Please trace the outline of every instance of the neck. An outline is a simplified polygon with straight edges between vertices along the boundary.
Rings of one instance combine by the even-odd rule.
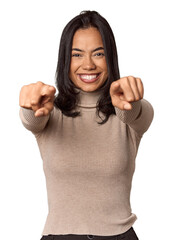
[[[79,92],[79,103],[78,101],[77,106],[84,107],[90,107],[88,108],[96,107],[97,103],[98,100],[101,94],[102,90],[103,89],[98,89],[92,92],[86,92],[81,89],[77,88],[75,88],[75,91]]]

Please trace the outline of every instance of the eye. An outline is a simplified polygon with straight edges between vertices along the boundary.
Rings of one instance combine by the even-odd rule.
[[[74,53],[73,52],[72,57],[81,57],[82,55],[78,53]]]
[[[96,53],[94,56],[100,57],[105,56],[104,53],[100,52]]]

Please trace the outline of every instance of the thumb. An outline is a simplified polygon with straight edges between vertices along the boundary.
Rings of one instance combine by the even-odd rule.
[[[111,96],[120,92],[120,83],[118,81],[114,81],[111,85],[110,90],[110,94]]]
[[[114,95],[112,98],[112,104],[113,106],[122,110],[131,110],[132,109],[132,105],[129,103],[120,99],[118,96]]]

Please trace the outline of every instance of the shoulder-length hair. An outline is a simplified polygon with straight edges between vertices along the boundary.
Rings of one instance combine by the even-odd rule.
[[[71,53],[73,37],[75,32],[79,29],[85,29],[91,27],[96,27],[99,31],[101,35],[103,43],[106,60],[107,64],[108,72],[108,78],[101,88],[101,95],[97,103],[97,114],[103,121],[97,124],[104,124],[108,119],[111,114],[116,114],[114,106],[112,104],[110,94],[109,92],[111,83],[119,79],[120,77],[118,63],[118,58],[115,40],[114,35],[110,26],[106,19],[101,16],[98,12],[94,11],[83,11],[69,22],[63,30],[60,42],[58,60],[56,72],[55,83],[58,90],[58,94],[55,98],[54,103],[55,107],[60,109],[64,115],[71,117],[76,117],[80,115],[80,112],[75,111],[76,104],[78,101],[78,94],[74,88],[76,87],[73,82],[69,78],[69,72],[71,60]],[[105,118],[104,120],[100,117],[99,113],[100,111],[104,114]]]

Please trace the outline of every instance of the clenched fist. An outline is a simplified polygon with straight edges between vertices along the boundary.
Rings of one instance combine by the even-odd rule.
[[[19,100],[19,105],[24,108],[31,109],[35,112],[35,116],[37,117],[49,115],[48,114],[52,111],[53,107],[54,97],[56,90],[53,86],[47,85],[41,82],[37,82],[32,84],[26,85],[21,88]]]
[[[144,92],[143,84],[140,78],[136,78],[131,76],[127,77],[124,77],[116,81],[112,82],[111,86],[110,87],[110,94],[113,106],[114,106],[122,110],[130,110],[132,109],[132,105],[129,103],[133,102],[138,101],[143,98]]]

